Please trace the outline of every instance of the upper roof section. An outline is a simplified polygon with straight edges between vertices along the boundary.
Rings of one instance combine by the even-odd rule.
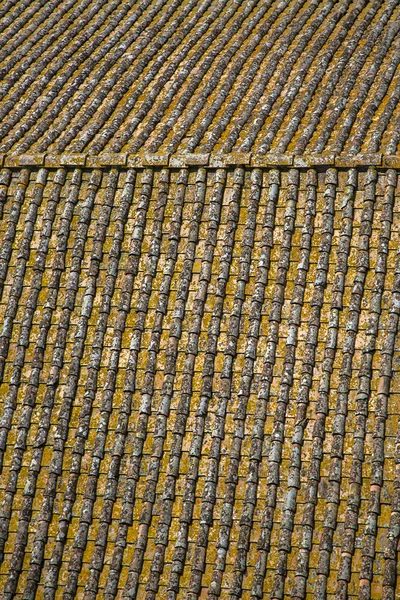
[[[396,154],[400,136],[400,35],[400,0],[244,0],[56,0],[9,0],[0,7],[0,121],[0,154],[49,153],[177,153],[239,152],[309,154],[329,153],[350,155],[362,153]]]

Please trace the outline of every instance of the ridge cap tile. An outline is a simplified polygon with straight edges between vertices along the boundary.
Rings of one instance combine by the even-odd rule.
[[[270,153],[262,154],[253,153],[251,159],[250,163],[252,167],[264,167],[287,166],[293,166],[294,155],[285,153],[283,154],[274,153]]]
[[[391,155],[383,155],[382,160],[382,166],[384,167],[391,168],[400,169],[400,152],[399,154]]]
[[[39,154],[23,154],[16,155],[14,154],[4,156],[4,166],[11,167],[34,166],[44,166],[45,154],[41,153]]]
[[[116,153],[104,152],[99,154],[99,156],[102,166],[127,166],[127,153]]]
[[[60,165],[63,166],[85,166],[86,164],[87,155],[84,153],[62,153],[60,157]]]
[[[198,153],[193,152],[189,153],[175,153],[170,155],[169,162],[169,166],[173,168],[182,168],[186,166],[208,166],[210,158],[210,153]]]
[[[342,167],[372,166],[381,166],[382,162],[382,154],[378,153],[359,153],[361,154],[349,155],[342,155],[338,154],[335,158],[335,166]]]

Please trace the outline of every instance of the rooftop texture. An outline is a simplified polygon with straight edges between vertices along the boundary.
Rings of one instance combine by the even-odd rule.
[[[0,597],[5,600],[139,599],[144,600],[395,600],[400,597],[398,553],[400,546],[400,218],[399,1],[124,0],[94,1],[9,0],[0,5],[0,561]]]
[[[42,1],[23,0],[2,3],[0,70],[2,81],[0,92],[0,154],[51,153],[151,152],[164,153],[240,152],[309,154],[328,153],[351,155],[361,153],[395,154],[400,138],[399,79],[400,43],[400,8],[398,0],[379,1],[283,0],[152,0]]]
[[[342,598],[350,597],[395,598],[398,527],[400,516],[399,411],[398,354],[396,337],[400,308],[400,189],[395,171],[263,171],[239,168],[234,170],[45,170],[2,171],[1,317],[0,360],[3,405],[0,426],[2,501],[0,519],[2,597],[95,598],[131,597],[136,589],[140,598],[271,598]]]

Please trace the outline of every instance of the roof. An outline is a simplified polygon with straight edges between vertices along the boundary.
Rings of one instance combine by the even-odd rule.
[[[0,7],[2,95],[0,129],[0,596],[6,600],[62,599],[273,600],[394,600],[399,597],[400,498],[399,357],[400,273],[399,34],[399,2],[204,0],[80,1],[9,0]]]
[[[351,155],[361,153],[395,154],[399,143],[399,48],[400,8],[397,0],[367,2],[303,0],[290,1],[189,0],[70,1],[62,2],[6,2],[2,10],[0,72],[3,79],[0,104],[1,134],[0,153],[76,153],[125,152],[178,153],[239,152],[309,154],[329,153]]]
[[[400,191],[396,171],[316,170],[205,169],[147,170],[16,169],[3,185],[1,337],[2,413],[0,424],[2,482],[1,535],[3,598],[55,596],[95,598],[97,593],[108,599],[137,588],[141,598],[260,597],[324,598],[325,586],[332,598],[354,597],[371,588],[373,597],[393,598],[400,592],[394,577],[400,485],[398,466],[398,379],[397,331],[400,307],[399,215]]]

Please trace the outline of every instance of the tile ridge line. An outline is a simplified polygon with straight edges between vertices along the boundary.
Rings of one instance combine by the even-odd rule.
[[[137,168],[152,167],[168,167],[172,168],[201,167],[217,168],[238,167],[268,168],[277,167],[311,168],[316,167],[336,167],[341,168],[366,167],[400,168],[400,154],[362,153],[354,155],[326,153],[297,155],[288,153],[271,153],[263,154],[238,152],[224,153],[175,153],[171,154],[142,152],[133,154],[127,153],[112,153],[104,152],[96,155],[92,155],[88,153],[63,153],[59,154],[41,153],[8,154],[0,155],[0,167],[16,168],[21,167],[45,167],[49,168],[72,167],[92,168],[125,167]]]

